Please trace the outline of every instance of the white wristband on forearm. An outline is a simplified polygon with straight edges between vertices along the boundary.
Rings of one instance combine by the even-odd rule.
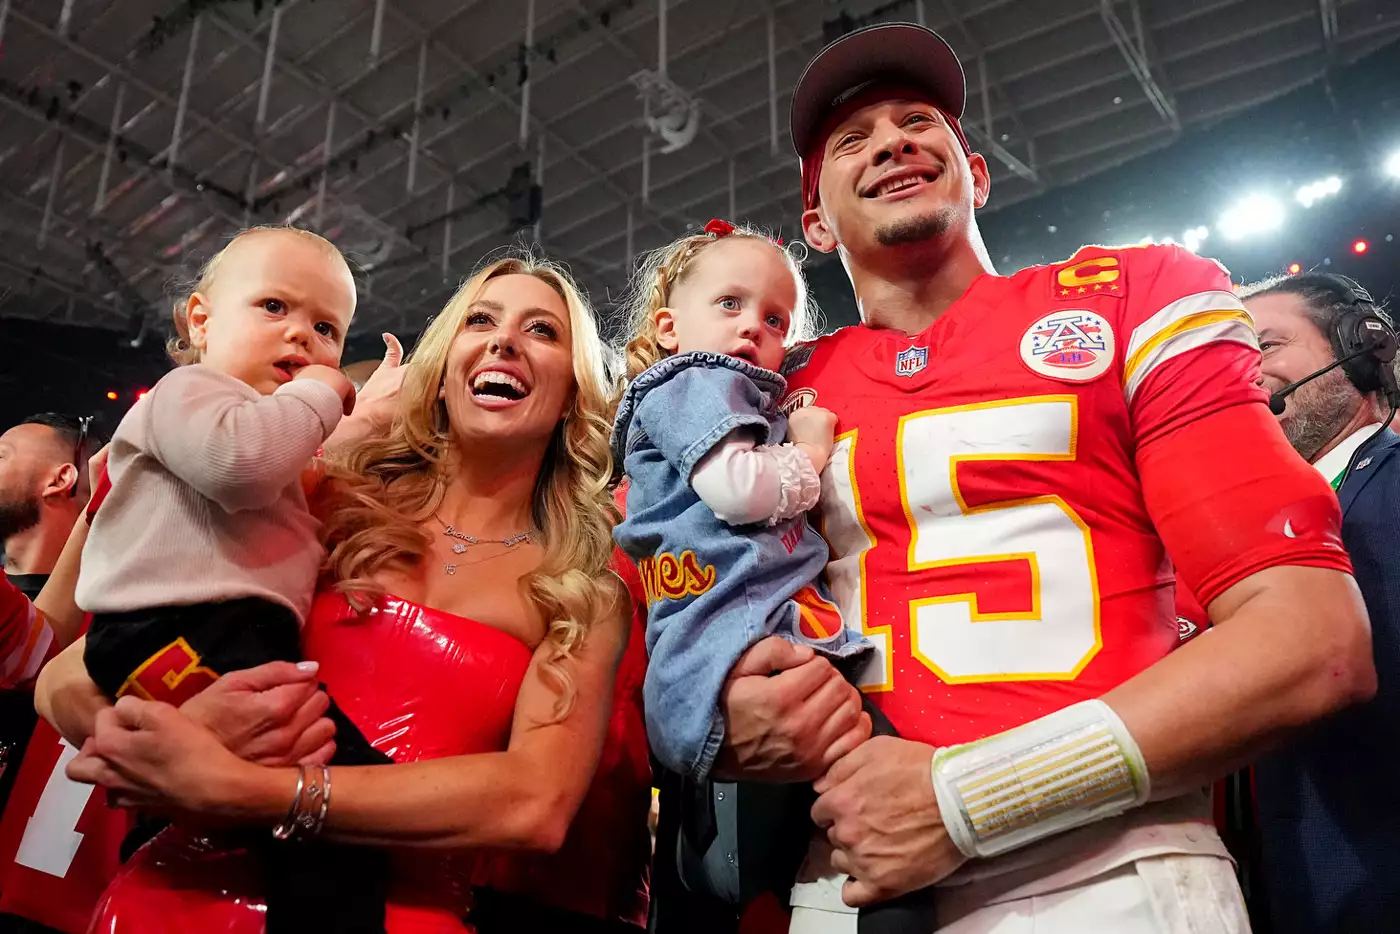
[[[1147,801],[1150,790],[1148,772],[1139,749],[1117,714],[1101,700],[1084,701],[1013,729],[973,743],[937,750],[932,763],[932,778],[942,818],[951,839],[968,858],[986,858],[1122,812]]]

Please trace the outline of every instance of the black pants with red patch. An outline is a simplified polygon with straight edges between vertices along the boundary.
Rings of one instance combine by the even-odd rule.
[[[298,620],[287,607],[261,599],[246,598],[214,603],[153,608],[131,612],[94,615],[87,637],[84,658],[90,678],[112,699],[126,693],[179,706],[224,674],[274,661],[300,661]],[[384,933],[386,886],[389,870],[386,852],[375,848],[332,844],[317,840],[276,841],[267,829],[236,833],[236,844],[249,847],[262,857],[266,880],[268,934],[302,934],[310,930],[373,934]],[[331,765],[391,765],[391,758],[377,751],[333,701],[327,714],[336,726],[336,752]],[[141,820],[136,831],[142,838],[123,849],[130,852],[163,825]]]

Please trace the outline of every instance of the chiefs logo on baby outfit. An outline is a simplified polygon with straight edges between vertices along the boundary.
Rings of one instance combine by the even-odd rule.
[[[714,565],[703,563],[692,550],[685,550],[679,556],[669,553],[643,558],[638,564],[638,570],[641,577],[649,606],[667,599],[677,601],[706,593],[713,587],[718,577]]]
[[[793,599],[797,606],[799,615],[797,628],[800,635],[814,642],[826,641],[838,635],[844,628],[839,610],[834,604],[822,597],[815,587],[808,585],[793,595]]]
[[[1029,369],[1038,374],[1060,380],[1084,382],[1097,378],[1106,372],[1112,364],[1114,355],[1114,334],[1107,320],[1098,314],[1085,310],[1066,310],[1048,315],[1033,324],[1023,335],[1020,346],[1021,357]]]
[[[130,694],[149,700],[163,701],[178,707],[198,693],[218,680],[219,674],[201,664],[201,657],[184,638],[178,638],[153,654],[130,675],[117,693],[118,697]]]

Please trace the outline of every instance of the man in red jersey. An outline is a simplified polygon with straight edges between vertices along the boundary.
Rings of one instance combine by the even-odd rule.
[[[856,907],[936,883],[940,932],[1239,931],[1248,923],[1202,788],[1296,727],[1374,693],[1368,622],[1340,542],[1338,508],[1328,489],[1291,451],[1264,404],[1254,332],[1220,265],[1175,247],[1086,248],[1066,262],[1001,278],[993,270],[973,215],[988,199],[989,172],[957,126],[966,99],[962,69],[946,43],[922,27],[891,24],[846,35],[813,59],[793,95],[792,134],[803,164],[804,232],[813,249],[838,253],[852,281],[863,322],[797,350],[789,359],[789,405],[818,404],[837,413],[839,441],[823,478],[822,528],[834,551],[828,574],[844,613],[882,648],[861,684],[904,738],[875,737],[842,756],[818,781],[813,820],[826,829],[793,891],[793,931],[854,931]],[[801,714],[779,675],[763,683],[736,676],[725,696],[730,744],[784,750],[785,777],[801,776],[793,760],[830,761],[830,750],[802,749]],[[1214,630],[1177,650],[1172,567],[1210,610]],[[759,777],[734,751],[718,765],[725,777]]]

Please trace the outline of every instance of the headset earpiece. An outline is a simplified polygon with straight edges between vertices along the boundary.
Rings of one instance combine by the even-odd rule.
[[[1336,358],[1340,359],[1363,350],[1370,350],[1341,365],[1342,369],[1359,392],[1368,393],[1383,390],[1390,393],[1394,384],[1393,375],[1387,376],[1397,351],[1397,335],[1393,324],[1385,312],[1376,307],[1370,294],[1354,280],[1337,274],[1320,274],[1319,278],[1326,279],[1341,302],[1350,308],[1335,318],[1329,335]]]

